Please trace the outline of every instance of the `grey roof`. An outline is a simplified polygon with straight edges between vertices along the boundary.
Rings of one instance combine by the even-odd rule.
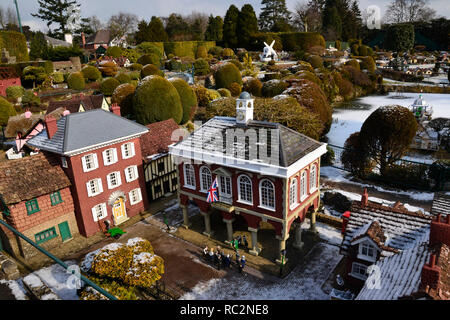
[[[244,91],[240,94],[239,99],[251,99],[251,96],[248,92]]]
[[[279,124],[263,121],[250,120],[246,125],[238,124],[235,118],[229,117],[214,117],[185,139],[177,144],[174,148],[199,152],[203,152],[220,156],[231,156],[236,159],[255,161],[261,163],[275,165],[282,167],[288,167],[311,152],[323,146],[324,144]],[[250,142],[247,150],[252,149],[252,151],[247,151],[248,158],[243,157],[246,151],[245,138],[241,135],[237,134],[237,138],[234,142],[232,147],[228,146],[233,151],[227,153],[227,135],[241,129],[244,132],[253,128],[256,133],[256,143]],[[279,149],[278,160],[276,164],[265,156],[265,150],[276,150],[277,146],[273,145],[269,137],[263,138],[267,131],[266,129],[273,129],[272,134],[279,135],[278,143]]]
[[[89,44],[108,44],[110,41],[110,31],[108,30],[98,30],[96,33],[86,38],[86,43]]]
[[[440,214],[443,216],[447,216],[450,212],[450,193],[438,192],[440,193],[435,193],[433,201],[431,210],[431,214],[436,215]]]
[[[28,141],[27,144],[33,147],[43,150],[60,154],[68,154],[78,150],[88,148],[95,145],[103,144],[126,137],[141,135],[149,131],[146,127],[124,118],[116,115],[114,113],[105,111],[101,109],[97,109],[79,113],[73,113],[63,117],[57,121],[57,131],[50,140],[45,129],[39,134]]]
[[[44,35],[45,40],[51,45],[56,47],[57,46],[70,47],[73,45],[68,42],[58,39],[54,38]]]

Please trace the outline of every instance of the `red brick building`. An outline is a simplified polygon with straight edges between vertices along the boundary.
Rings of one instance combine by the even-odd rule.
[[[13,68],[5,67],[0,67],[0,95],[2,96],[6,96],[6,89],[11,86],[21,86],[21,82],[20,78],[15,72]]]
[[[120,117],[120,107],[113,107],[111,112],[97,109],[79,113],[68,114],[57,121],[50,117],[46,118],[46,129],[28,141],[27,145],[47,153],[58,155],[60,160],[60,164],[72,183],[71,189],[74,200],[76,217],[81,235],[88,237],[107,227],[117,226],[144,210],[147,206],[147,200],[140,142],[140,136],[148,132],[147,128],[124,118]]]
[[[227,227],[228,241],[233,239],[233,223],[238,215],[244,218],[252,235],[251,253],[256,255],[260,252],[257,243],[257,234],[261,222],[268,222],[274,227],[280,251],[284,250],[292,226],[296,223],[296,246],[301,247],[301,224],[305,219],[308,210],[315,211],[319,208],[320,194],[319,186],[320,156],[326,153],[326,145],[303,135],[279,124],[253,120],[253,100],[249,94],[245,92],[237,100],[237,118],[217,117],[210,120],[188,137],[170,148],[170,152],[174,160],[178,165],[179,191],[179,199],[183,212],[185,226],[189,225],[187,205],[190,200],[195,202],[204,218],[206,235],[212,235],[210,222],[211,208],[219,211]],[[208,190],[217,177],[219,201],[211,203],[206,202]],[[313,225],[315,221],[315,212],[313,214]]]
[[[78,233],[78,229],[74,212],[74,204],[70,189],[70,181],[60,166],[58,159],[50,155],[40,154],[17,160],[10,160],[0,164],[0,208],[2,219],[27,237],[46,248],[56,247],[69,240]],[[37,253],[29,244],[15,236],[3,226],[0,230],[0,241],[4,250],[16,255],[20,255],[26,258],[33,257]]]

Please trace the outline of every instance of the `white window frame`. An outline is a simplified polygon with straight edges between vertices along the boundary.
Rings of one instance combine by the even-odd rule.
[[[83,171],[85,172],[89,172],[95,170],[99,168],[97,154],[95,153],[90,154],[86,155],[81,158],[82,160]],[[87,163],[86,159],[91,156],[92,156],[93,162],[93,168],[87,168]]]
[[[360,259],[365,260],[372,262],[376,261],[377,255],[377,249],[374,245],[367,241],[363,241],[365,242],[361,242],[358,247],[358,253],[357,257]],[[365,249],[367,250],[367,254],[363,252],[364,250]],[[371,250],[373,254],[373,255],[368,254]]]
[[[238,178],[237,182],[238,190],[238,202],[249,205],[253,205],[253,189],[252,180],[249,176],[245,175],[240,175]],[[242,199],[241,194],[241,181],[243,178],[247,178],[250,182],[250,191],[251,201],[249,201],[246,199]]]
[[[262,179],[259,184],[259,196],[260,202],[259,207],[268,210],[275,211],[276,205],[275,188],[274,184],[271,180],[267,179]],[[263,202],[263,196],[264,194],[263,189],[263,185],[266,181],[267,182],[270,184],[272,190],[273,196],[273,206],[268,205],[267,203],[265,205]],[[267,200],[266,202],[269,202],[269,198]],[[269,197],[269,194],[268,192],[267,196]]]
[[[64,168],[68,168],[68,162],[66,157],[61,157],[61,161],[63,169]]]
[[[196,190],[196,183],[195,172],[195,168],[193,165],[189,163],[185,163],[183,167],[184,179],[184,187],[189,189]],[[190,168],[189,170],[192,175],[191,175],[189,180],[193,180],[192,181],[193,184],[188,184],[188,174],[187,176],[188,168],[187,170],[188,166]]]
[[[103,219],[107,217],[108,214],[107,211],[106,203],[100,203],[91,208],[92,216],[93,214],[93,220],[96,222]],[[98,209],[101,208],[101,216],[99,216],[99,214]]]
[[[138,188],[130,191],[128,195],[130,200],[130,204],[133,205],[134,205],[141,202],[142,200],[142,193],[140,188]],[[135,201],[134,202],[133,195],[135,191],[138,199]]]
[[[291,182],[289,190],[289,202],[290,208],[291,210],[296,208],[299,204],[298,197],[298,181],[297,177],[293,177]],[[295,191],[293,188],[294,184],[295,186]]]
[[[117,152],[116,148],[111,148],[104,150],[102,153],[104,165],[107,166],[114,164],[118,162]],[[109,152],[112,152],[111,157],[112,159],[109,163],[108,161],[108,157],[107,153]]]
[[[135,147],[133,142],[128,142],[122,145],[121,144],[122,158],[125,159],[129,159],[135,156]],[[131,154],[127,156],[126,154],[127,150],[125,150],[126,148],[126,146],[130,146],[130,150]]]
[[[127,183],[130,182],[137,180],[139,177],[138,169],[136,165],[132,165],[134,166],[130,166],[126,168],[125,168],[124,172],[126,181]],[[130,177],[130,171],[129,173],[130,168],[132,170],[132,174]]]
[[[102,193],[103,191],[102,181],[100,178],[96,178],[91,180],[86,183],[87,189],[88,197],[93,197],[98,195]],[[91,188],[91,182],[93,182],[97,184],[96,187],[98,188],[98,192],[94,193],[92,193]]]
[[[350,275],[355,278],[365,281],[368,277],[367,271],[368,267],[365,265],[357,262],[353,262],[352,265],[352,267]],[[363,270],[361,269],[365,269],[365,271],[366,275],[362,275],[360,272],[356,272],[356,269]]]
[[[201,167],[200,168],[200,191],[203,192],[207,193],[212,184],[212,176],[211,171],[208,167],[204,166],[203,166]],[[204,171],[207,171],[207,173],[202,172]],[[206,182],[206,186],[205,184]]]
[[[122,183],[121,179],[121,175],[119,171],[115,171],[117,172],[112,172],[107,175],[107,179],[108,189],[113,189],[119,187]],[[112,175],[115,175],[115,178],[117,183],[114,186],[112,183]]]
[[[308,174],[307,170],[304,170],[300,175],[300,202],[303,202],[308,196]]]
[[[310,187],[309,185],[310,193],[311,193],[317,190],[318,188],[318,181],[317,176],[318,178],[317,171],[318,171],[317,168],[318,168],[316,164],[314,164],[311,166],[310,173]],[[314,175],[312,174],[314,171]],[[313,184],[312,182],[314,182],[314,186]]]

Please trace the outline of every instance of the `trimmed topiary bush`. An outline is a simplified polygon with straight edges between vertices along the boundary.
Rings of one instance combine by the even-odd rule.
[[[130,70],[137,71],[141,71],[143,67],[143,65],[138,63],[133,63],[129,68]]]
[[[242,87],[239,83],[235,82],[234,82],[229,85],[228,89],[233,97],[235,97],[239,96],[242,90]]]
[[[350,66],[358,70],[360,70],[360,65],[357,60],[353,59],[348,61],[344,64],[347,66]]]
[[[59,84],[59,83],[63,83],[64,81],[64,76],[62,72],[54,72],[49,76],[52,78],[53,82]]]
[[[121,114],[123,117],[134,118],[133,105],[133,99],[136,87],[129,83],[125,83],[116,87],[112,95],[111,102],[116,103],[121,107]]]
[[[229,90],[225,88],[219,88],[221,89],[216,90],[220,93],[221,97],[231,97],[232,95],[230,91],[231,90]]]
[[[314,69],[323,67],[323,61],[321,57],[317,55],[311,55],[307,60],[311,65]]]
[[[173,118],[176,123],[180,123],[183,118],[183,108],[181,100],[177,90],[169,81],[159,76],[154,75],[147,78],[137,87],[133,102],[134,110],[136,115],[136,119],[139,123],[144,125]]]
[[[194,63],[195,76],[196,75],[206,75],[210,73],[210,69],[209,64],[205,59],[201,58],[198,58]]]
[[[171,78],[169,81],[176,89],[180,97],[183,109],[183,116],[180,124],[184,124],[188,122],[191,118],[195,112],[198,103],[197,98],[194,91],[188,84],[185,80],[178,78]]]
[[[120,83],[117,79],[113,78],[110,78],[103,80],[100,86],[100,91],[106,96],[112,96],[112,95],[114,91],[120,84]]]
[[[364,45],[362,45],[358,48],[358,52],[359,56],[362,56],[363,57],[368,55],[368,47]]]
[[[6,99],[1,96],[0,97],[0,126],[6,126],[8,122],[9,117],[14,116],[17,114],[12,103],[8,102]]]
[[[222,56],[222,53],[224,49],[222,47],[218,46],[213,46],[215,47],[210,48],[208,52],[210,54],[217,58]]]
[[[208,53],[206,47],[204,46],[200,46],[197,48],[196,57],[197,59],[202,58],[204,59],[207,58]]]
[[[70,74],[67,80],[67,82],[69,89],[76,90],[83,90],[85,87],[85,80],[83,74],[80,72],[76,72]]]
[[[273,97],[278,95],[282,93],[287,87],[287,83],[283,81],[275,79],[266,82],[262,85],[262,89],[261,92],[263,97]]]
[[[144,65],[152,64],[157,66],[158,68],[160,65],[160,57],[155,54],[151,53],[149,54],[145,54],[140,57],[139,58],[137,62],[140,64],[146,66]]]
[[[163,77],[164,77],[164,72],[161,70],[156,66],[152,64],[148,64],[144,66],[141,71],[141,78],[144,78],[151,75],[157,75]]]
[[[253,78],[246,81],[243,86],[243,91],[245,91],[256,97],[261,97],[262,95],[262,84],[260,80],[255,78]]]
[[[114,77],[118,72],[118,66],[113,62],[107,62],[100,65],[99,69],[104,77]]]
[[[228,62],[232,63],[241,71],[243,70],[243,66],[241,62],[240,61],[236,59],[233,59]]]
[[[360,68],[364,70],[367,70],[372,73],[376,70],[376,65],[374,59],[370,56],[365,57],[361,58]]]
[[[6,88],[6,95],[8,99],[11,99],[16,100],[22,97],[25,91],[25,89],[21,86],[11,86]]]
[[[129,74],[122,72],[120,73],[119,74],[115,76],[115,79],[119,81],[120,84],[128,83],[132,80]]]
[[[123,55],[123,51],[121,47],[115,46],[110,46],[112,47],[108,47],[108,49],[106,51],[105,55],[110,57],[117,58],[121,57]]]
[[[85,66],[81,71],[85,79],[89,81],[96,81],[100,79],[101,79],[101,73],[96,67],[92,66]]]
[[[224,59],[228,59],[234,57],[234,51],[230,48],[224,48],[222,52],[222,56]]]
[[[228,88],[231,83],[235,82],[239,84],[242,84],[242,78],[241,74],[239,70],[234,64],[230,63],[226,63],[217,70],[214,75],[215,80],[216,84],[216,87],[221,88]]]

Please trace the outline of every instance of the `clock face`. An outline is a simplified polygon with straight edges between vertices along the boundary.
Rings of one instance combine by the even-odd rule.
[[[245,118],[245,113],[243,111],[239,111],[238,110],[236,119],[239,121],[243,121]]]

